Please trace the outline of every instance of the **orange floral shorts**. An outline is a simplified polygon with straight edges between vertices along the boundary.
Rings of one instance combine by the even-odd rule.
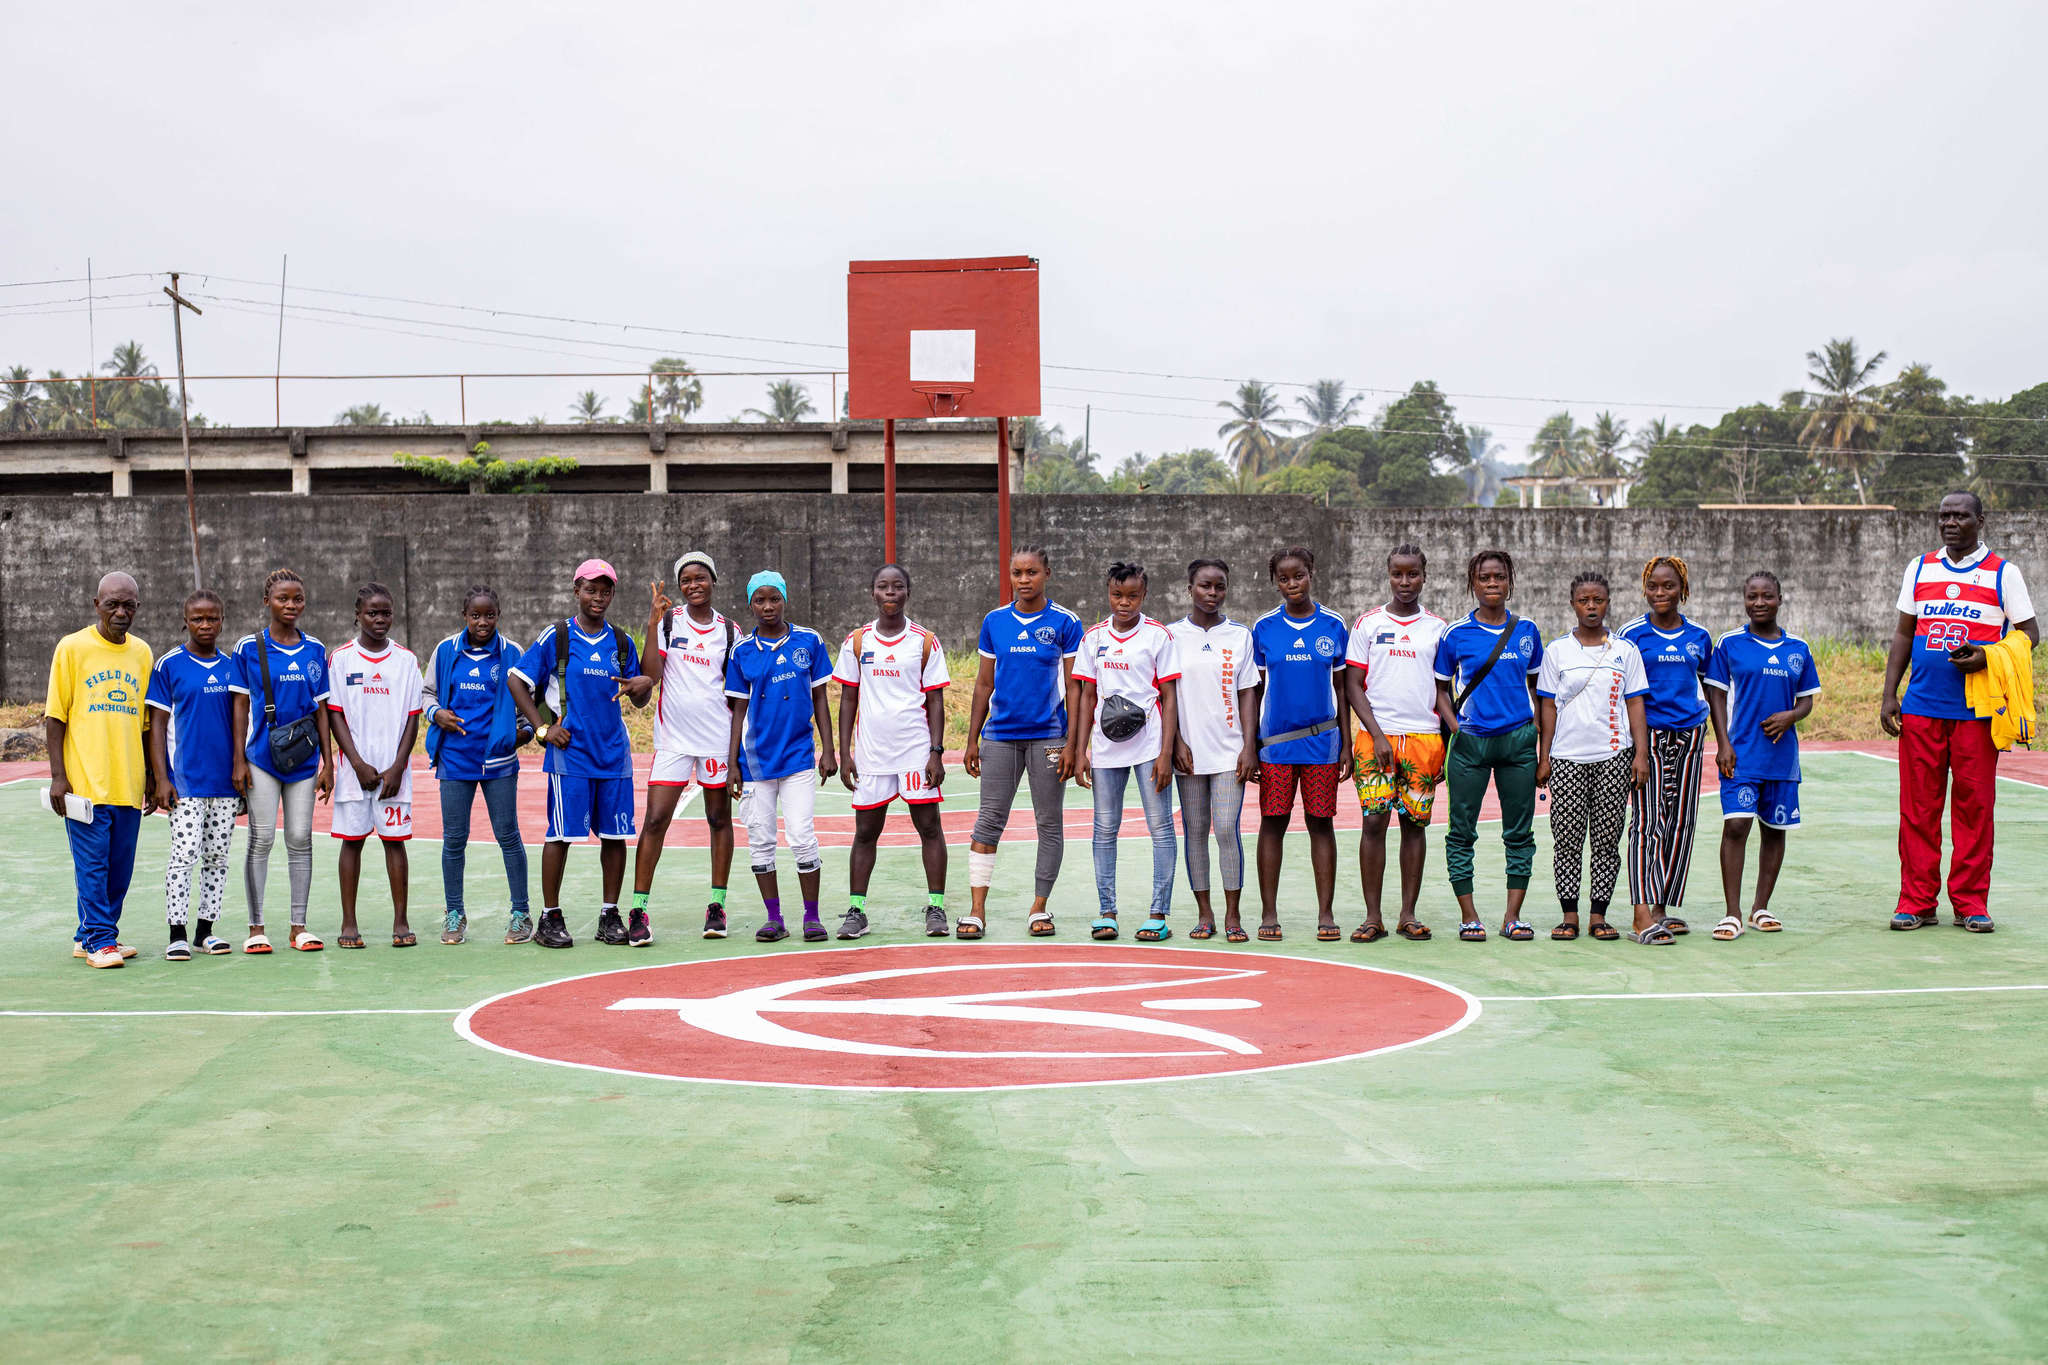
[[[1392,752],[1392,772],[1382,771],[1375,759],[1371,735],[1361,727],[1354,736],[1355,783],[1364,814],[1372,815],[1392,812],[1398,802],[1402,816],[1421,825],[1430,822],[1436,788],[1443,780],[1446,758],[1445,739],[1438,733],[1387,735]]]

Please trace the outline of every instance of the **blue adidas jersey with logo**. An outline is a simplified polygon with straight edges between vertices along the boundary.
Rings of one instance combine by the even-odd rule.
[[[814,710],[813,691],[832,676],[833,661],[821,637],[808,627],[788,626],[782,635],[770,639],[751,633],[734,643],[726,667],[726,696],[748,702],[740,758],[742,781],[770,781],[792,776],[814,765],[817,756],[812,734]]]
[[[1535,721],[1535,714],[1528,681],[1539,672],[1544,652],[1541,631],[1527,618],[1517,617],[1511,635],[1490,669],[1471,692],[1458,716],[1461,731],[1479,737],[1510,733]],[[1439,682],[1450,682],[1453,701],[1492,654],[1505,626],[1488,626],[1469,613],[1447,629],[1438,644],[1433,673]]]
[[[181,798],[229,798],[237,796],[232,780],[235,739],[233,727],[231,686],[236,676],[233,657],[217,651],[204,659],[192,653],[189,646],[179,645],[157,660],[147,686],[146,705],[164,714],[158,723],[168,723],[167,752],[174,786]]]
[[[994,685],[982,734],[985,739],[1016,742],[1065,738],[1068,722],[1062,661],[1076,656],[1086,630],[1076,614],[1050,601],[1039,613],[1020,614],[1011,602],[986,614],[977,643],[980,656],[994,661]]]
[[[1337,762],[1343,744],[1339,727],[1333,726],[1322,733],[1272,744],[1268,737],[1335,721],[1338,715],[1332,679],[1345,669],[1350,627],[1340,617],[1319,603],[1313,603],[1309,616],[1293,617],[1283,605],[1266,613],[1252,627],[1253,661],[1264,673],[1264,690],[1259,727],[1261,761],[1282,764],[1319,764]]]
[[[1705,628],[1682,616],[1677,631],[1666,632],[1651,625],[1648,616],[1642,614],[1615,633],[1635,645],[1641,657],[1650,690],[1645,700],[1645,722],[1650,729],[1689,730],[1707,722],[1709,710],[1701,683],[1714,647],[1714,638]]]
[[[526,682],[537,704],[545,701],[559,713],[571,736],[566,747],[544,746],[544,772],[591,778],[631,777],[629,740],[618,700],[620,682],[639,674],[639,654],[632,637],[609,625],[593,636],[572,625],[568,629],[570,652],[566,670],[567,706],[556,694],[556,648],[564,627],[559,623],[546,629],[521,657],[511,671]],[[624,650],[623,673],[620,668],[619,651]]]
[[[1746,626],[1719,636],[1703,681],[1728,693],[1730,743],[1735,756],[1737,779],[1753,781],[1799,780],[1801,772],[1796,728],[1789,729],[1774,742],[1760,728],[1767,716],[1792,708],[1798,698],[1819,693],[1820,683],[1809,644],[1786,632],[1771,640],[1759,636]]]
[[[232,654],[235,672],[229,690],[249,695],[249,726],[244,750],[249,762],[286,784],[316,776],[320,761],[318,751],[291,773],[277,773],[270,757],[261,659],[267,651],[276,724],[282,726],[313,714],[329,694],[326,646],[314,636],[301,631],[299,644],[288,649],[278,645],[266,627],[261,646],[256,634],[242,637]]]
[[[444,780],[485,780],[517,772],[519,761],[517,753],[490,754],[491,732],[502,692],[509,686],[506,664],[518,665],[522,655],[517,644],[501,634],[480,650],[470,645],[466,631],[458,631],[439,644],[430,659],[436,671],[432,678],[438,709],[452,711],[465,728],[462,734],[442,731],[437,743],[436,773]],[[450,660],[445,677],[437,670],[445,654]]]

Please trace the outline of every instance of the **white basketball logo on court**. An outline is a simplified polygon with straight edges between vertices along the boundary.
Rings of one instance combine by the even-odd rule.
[[[701,998],[625,997],[607,1007],[615,1011],[675,1011],[683,1024],[737,1041],[803,1050],[880,1056],[967,1059],[1061,1058],[1139,1058],[1221,1054],[1258,1055],[1260,1048],[1231,1034],[1169,1019],[1022,1003],[1059,998],[1175,989],[1262,976],[1256,969],[1159,968],[1176,975],[1135,982],[927,996],[839,999],[790,999],[804,992],[870,982],[991,971],[1018,972],[1016,963],[961,963],[821,976],[775,983]],[[987,1023],[1042,1024],[1177,1039],[1197,1048],[1091,1051],[955,1050],[840,1038],[806,1032],[765,1018],[768,1014],[946,1019]],[[1258,1009],[1262,1001],[1236,997],[1176,997],[1141,1001],[1140,1008],[1157,1011],[1212,1012]],[[1065,960],[1026,964],[1026,969],[1048,969],[1062,973],[1094,970],[1129,971],[1129,963]]]

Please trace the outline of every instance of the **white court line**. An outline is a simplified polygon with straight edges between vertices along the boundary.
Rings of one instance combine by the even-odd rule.
[[[2039,984],[1923,987],[1913,988],[1837,989],[1767,991],[1714,991],[1657,993],[1567,994],[1560,995],[1477,997],[1485,1003],[1635,1000],[1743,999],[1754,998],[1857,996],[1892,996],[1930,994],[2048,991],[2048,983]]]
[[[1836,752],[1845,752],[1871,759],[1898,765],[1899,759],[1894,755],[1876,753],[1857,749]],[[2034,782],[2027,779],[1998,774],[1996,780],[2027,786],[2035,789],[2048,790],[2048,784]],[[1809,757],[1820,756],[1816,754],[1804,756]]]
[[[461,1013],[464,1007],[450,1008],[382,1008],[319,1010],[134,1010],[76,1011],[0,1010],[0,1017],[66,1018],[187,1017],[191,1016],[273,1018],[372,1015],[452,1015]]]

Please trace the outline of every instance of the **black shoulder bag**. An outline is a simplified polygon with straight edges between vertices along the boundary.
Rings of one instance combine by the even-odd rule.
[[[1461,714],[1463,707],[1493,668],[1501,656],[1518,623],[1518,618],[1509,611],[1504,626],[1492,650],[1453,700],[1453,714]],[[1448,733],[1448,725],[1444,724],[1443,729]]]
[[[277,712],[267,649],[267,630],[258,632],[259,660],[263,685],[266,738],[272,763],[279,776],[296,771],[318,752],[319,744],[315,717],[309,714],[282,726],[276,723]]]

